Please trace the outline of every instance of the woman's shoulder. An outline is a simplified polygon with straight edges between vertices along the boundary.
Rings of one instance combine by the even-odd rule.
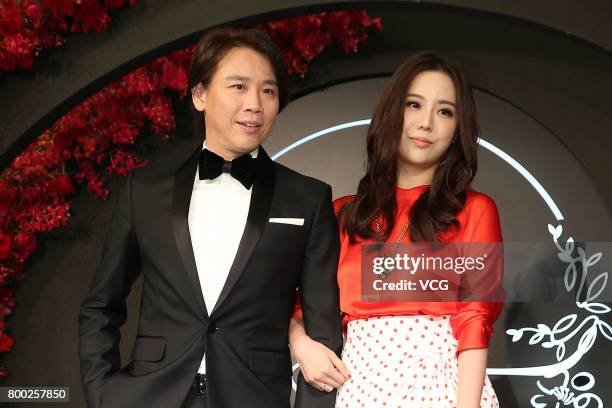
[[[474,213],[490,212],[492,211],[497,212],[497,206],[494,200],[490,196],[486,194],[473,189],[468,189],[466,193],[466,200],[463,211],[468,212],[476,212]]]
[[[355,198],[355,195],[347,195],[335,199],[333,202],[334,211],[337,215],[341,209],[345,205],[351,201]]]
[[[467,193],[466,203],[463,209],[458,215],[458,220],[461,226],[461,232],[456,240],[468,242],[503,242],[498,209],[494,200],[486,194],[470,189]]]

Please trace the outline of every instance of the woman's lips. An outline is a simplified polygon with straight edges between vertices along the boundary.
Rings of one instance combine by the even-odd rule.
[[[420,148],[424,148],[429,146],[433,143],[427,139],[423,138],[416,138],[410,137],[410,139],[414,145]]]

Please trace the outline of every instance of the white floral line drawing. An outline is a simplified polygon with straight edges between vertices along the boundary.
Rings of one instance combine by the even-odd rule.
[[[551,378],[562,376],[561,384],[550,388],[545,387],[539,379],[536,384],[543,394],[533,395],[530,401],[533,408],[547,408],[548,403],[539,401],[547,396],[556,397],[555,408],[559,408],[561,403],[566,406],[571,405],[576,408],[586,408],[594,401],[597,408],[603,407],[602,398],[590,391],[595,384],[595,377],[590,373],[585,371],[579,372],[570,378],[570,371],[592,347],[599,333],[609,340],[612,340],[612,327],[600,317],[612,311],[608,305],[594,301],[604,292],[608,279],[608,272],[603,272],[593,279],[587,289],[585,285],[589,269],[602,259],[602,251],[588,256],[583,248],[575,245],[574,239],[570,236],[563,247],[558,241],[564,231],[562,225],[553,226],[549,224],[548,229],[553,238],[554,244],[559,252],[557,257],[567,264],[564,277],[565,288],[569,293],[578,285],[576,292],[576,307],[591,313],[577,325],[578,314],[568,315],[560,319],[552,328],[541,323],[535,327],[527,327],[519,329],[509,329],[505,332],[511,337],[513,342],[517,342],[528,333],[533,333],[529,340],[529,346],[538,344],[547,349],[556,348],[556,363],[547,366],[498,369],[486,369],[489,375],[512,375]],[[566,352],[566,343],[582,331],[577,347],[573,354],[564,359]]]

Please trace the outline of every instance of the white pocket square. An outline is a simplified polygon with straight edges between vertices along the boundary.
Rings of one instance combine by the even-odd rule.
[[[294,225],[303,226],[304,222],[304,218],[270,218],[269,221],[271,223],[276,223],[289,224]]]

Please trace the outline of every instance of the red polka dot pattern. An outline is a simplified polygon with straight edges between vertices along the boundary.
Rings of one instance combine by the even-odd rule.
[[[342,359],[348,367],[352,375],[338,391],[336,403],[336,408],[397,408],[456,407],[456,389],[458,369],[455,354],[457,347],[457,341],[452,334],[449,316],[389,316],[349,321],[347,329],[347,336],[342,355]],[[499,404],[489,378],[485,377],[481,401],[481,408],[498,408]]]

